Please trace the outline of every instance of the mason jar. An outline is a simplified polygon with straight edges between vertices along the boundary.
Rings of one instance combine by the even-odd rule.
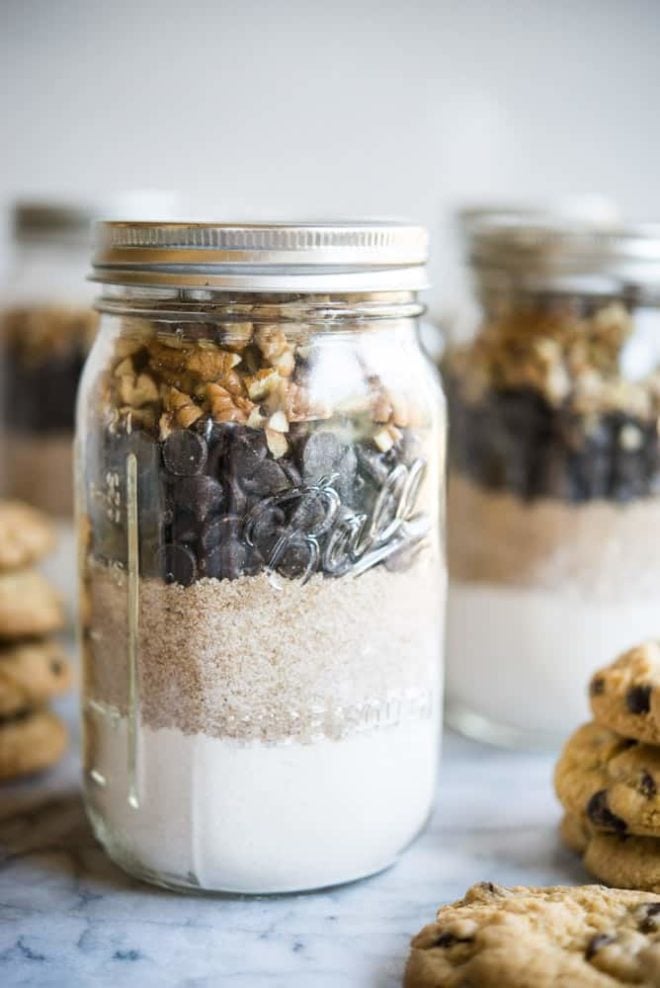
[[[249,893],[285,892],[333,885],[362,877],[390,865],[423,826],[432,805],[438,745],[445,576],[441,532],[445,411],[437,375],[417,343],[427,244],[423,229],[390,224],[253,225],[104,223],[99,226],[93,278],[102,283],[100,332],[84,373],[79,398],[77,444],[84,679],[84,789],[92,828],[113,859],[129,872],[168,887]]]
[[[34,202],[18,202],[13,211],[13,253],[10,274],[0,301],[0,344],[2,360],[1,407],[2,456],[1,485],[3,495],[25,500],[50,513],[71,529],[73,510],[73,443],[76,393],[80,374],[95,332],[97,316],[92,307],[93,291],[85,279],[89,254],[89,234],[93,211],[81,204],[52,201]]]
[[[477,225],[469,238],[470,255],[482,316],[472,338],[448,349],[443,366],[450,411],[448,523],[449,592],[447,685],[450,722],[469,735],[506,744],[551,746],[588,715],[585,687],[593,670],[639,640],[657,635],[657,596],[660,585],[660,519],[658,437],[660,390],[660,229],[648,227],[599,228],[567,221],[545,222],[516,218]]]

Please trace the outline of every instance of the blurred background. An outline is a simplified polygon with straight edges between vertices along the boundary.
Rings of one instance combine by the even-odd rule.
[[[660,5],[654,0],[479,0],[336,0],[328,4],[307,0],[177,1],[165,0],[2,0],[0,7],[0,107],[4,136],[0,167],[0,207],[16,197],[74,196],[101,202],[120,191],[147,187],[179,191],[182,214],[217,218],[319,215],[407,216],[430,225],[434,238],[432,311],[450,311],[454,292],[452,239],[446,218],[455,205],[490,200],[538,201],[598,193],[613,198],[627,215],[660,216],[660,138],[655,119],[660,85]]]

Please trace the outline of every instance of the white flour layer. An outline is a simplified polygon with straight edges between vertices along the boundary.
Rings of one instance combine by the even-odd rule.
[[[127,719],[96,709],[89,735],[87,793],[93,817],[103,819],[104,840],[113,855],[171,881],[198,882],[204,889],[252,893],[286,892],[322,887],[359,878],[387,867],[418,832],[431,809],[439,742],[436,718],[414,720],[337,740],[322,740],[308,744],[270,745],[253,742],[244,744],[201,735],[186,735],[175,729],[139,728],[137,750],[137,809],[129,803],[128,742]]]
[[[562,594],[561,590],[528,589],[484,583],[465,583],[453,580],[450,585],[447,620],[447,695],[452,701],[497,724],[525,732],[564,736],[589,716],[587,697],[588,680],[594,670],[615,658],[618,653],[647,638],[657,638],[660,631],[660,613],[657,600],[650,596],[607,602],[574,594]]]

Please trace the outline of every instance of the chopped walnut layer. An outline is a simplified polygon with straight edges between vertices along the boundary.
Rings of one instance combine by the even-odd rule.
[[[634,318],[619,301],[613,301],[599,308],[589,316],[578,316],[569,306],[539,307],[522,307],[486,324],[473,343],[450,350],[446,362],[447,371],[456,381],[465,400],[471,403],[479,401],[487,391],[528,388],[539,392],[552,407],[566,406],[583,415],[621,411],[646,419],[656,416],[660,408],[660,374],[654,372],[642,380],[627,380],[622,367],[624,348],[633,339]]]
[[[278,324],[254,326],[251,322],[193,325],[192,333],[200,333],[199,338],[184,337],[179,330],[164,331],[161,324],[140,319],[126,321],[126,330],[115,342],[115,363],[104,377],[104,397],[114,423],[129,429],[137,427],[156,432],[162,440],[175,428],[189,428],[204,416],[220,423],[237,423],[264,430],[270,452],[277,459],[287,454],[290,426],[328,419],[334,414],[360,419],[362,432],[384,453],[402,439],[401,429],[422,423],[409,398],[389,392],[377,376],[368,377],[368,392],[350,401],[342,401],[334,410],[314,396],[311,385],[309,338],[298,346]]]

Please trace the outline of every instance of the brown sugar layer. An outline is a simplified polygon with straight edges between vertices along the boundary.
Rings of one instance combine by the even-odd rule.
[[[615,601],[656,595],[660,579],[660,563],[652,534],[660,529],[660,497],[650,497],[624,504],[601,500],[577,504],[549,498],[526,501],[512,494],[482,488],[455,471],[450,476],[448,495],[448,555],[450,576],[457,580],[554,589],[561,587],[563,592]]]
[[[202,579],[187,587],[144,578],[139,582],[138,681],[140,719],[153,729],[175,727],[188,734],[201,733],[216,737],[273,742],[336,739],[358,731],[428,715],[436,699],[441,649],[439,613],[444,604],[444,575],[426,553],[408,571],[392,572],[379,565],[356,578],[328,579],[316,575],[307,584],[285,579],[273,585],[266,573],[234,580]],[[87,575],[90,628],[85,645],[87,696],[128,713],[128,588],[125,570],[91,561]]]

